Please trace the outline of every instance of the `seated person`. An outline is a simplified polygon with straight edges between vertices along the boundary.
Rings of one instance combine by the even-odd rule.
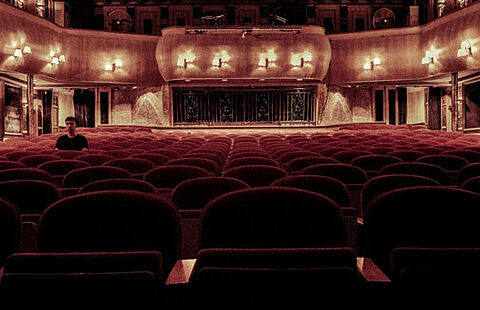
[[[82,134],[77,134],[76,130],[77,126],[77,120],[74,116],[70,116],[65,119],[66,127],[68,133],[59,137],[57,140],[55,148],[58,150],[71,150],[86,151],[88,148],[88,142],[85,136],[81,135]]]

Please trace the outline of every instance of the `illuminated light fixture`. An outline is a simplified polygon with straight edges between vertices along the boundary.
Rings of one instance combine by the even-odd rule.
[[[26,54],[31,54],[32,52],[30,46],[26,45],[25,45],[23,49],[23,53]]]
[[[227,79],[223,79],[220,81],[226,82],[229,80]]]
[[[375,58],[371,60],[367,60],[364,64],[363,69],[366,70],[372,70],[377,66],[381,64],[380,58],[376,57]]]
[[[59,64],[59,60],[57,56],[53,56],[51,60],[50,64],[54,67]]]
[[[457,57],[462,57],[470,55],[472,55],[472,48],[469,42],[467,41],[462,41],[461,43],[461,47],[458,51],[457,53]]]
[[[59,62],[64,63],[66,60],[64,55],[63,54],[59,56]]]
[[[259,57],[259,61],[258,65],[261,67],[263,67],[267,68],[273,64],[276,60],[276,55],[273,49],[270,49],[266,51],[268,52],[262,53],[260,53]]]
[[[196,57],[192,52],[191,50],[188,50],[178,56],[177,65],[178,67],[182,67],[186,69],[187,69],[188,65],[191,64],[192,64]]]
[[[301,78],[297,78],[297,81],[303,81],[303,79]]]
[[[120,68],[123,67],[123,62],[121,60],[117,60],[110,64],[106,64],[105,66],[105,70],[107,71],[110,71],[115,72],[116,68]]]
[[[291,57],[290,61],[293,66],[303,68],[305,64],[311,62],[312,58],[312,56],[310,52],[304,51],[306,52],[294,54]]]
[[[433,64],[434,62],[434,58],[431,52],[429,51],[428,50],[425,54],[425,55],[422,59],[422,64]]]
[[[17,47],[14,52],[13,57],[14,55],[15,59],[22,58],[23,56],[22,50],[18,47]]]
[[[230,55],[225,51],[221,51],[221,52],[215,54],[215,55],[212,62],[212,66],[220,68],[225,64],[229,62],[230,58]]]

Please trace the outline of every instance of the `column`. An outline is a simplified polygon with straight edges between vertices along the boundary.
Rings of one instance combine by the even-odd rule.
[[[34,85],[33,80],[34,82],[34,77],[32,74],[28,74],[27,77],[27,92],[28,118],[27,116],[28,122],[27,126],[28,130],[28,135],[31,136],[37,136],[38,134],[36,115],[36,112],[34,102]]]
[[[458,109],[458,72],[455,72],[451,74],[451,103],[452,123],[452,131],[458,131],[458,117],[457,113]]]

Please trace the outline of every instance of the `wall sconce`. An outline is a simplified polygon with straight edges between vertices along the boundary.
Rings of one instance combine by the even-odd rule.
[[[373,70],[375,67],[376,66],[380,65],[381,63],[380,59],[377,57],[375,57],[375,58],[371,60],[367,60],[364,65],[363,68],[365,70]]]
[[[22,49],[19,47],[16,48],[13,55],[15,59],[22,58],[24,54],[32,54],[30,46],[26,45],[25,45],[22,53]]]
[[[13,55],[15,59],[22,58],[23,56],[22,51],[18,46],[15,50]]]
[[[65,56],[63,54],[59,56],[58,59],[60,63],[64,63],[66,60]]]
[[[57,56],[53,56],[50,63],[52,67],[54,67],[59,64],[59,58]]]
[[[467,41],[462,41],[461,43],[461,47],[458,51],[457,53],[457,57],[462,57],[470,55],[472,55],[472,48],[469,42]]]
[[[105,66],[105,70],[107,71],[110,71],[115,72],[116,68],[120,68],[123,67],[123,62],[121,60],[117,60],[110,64],[106,64]]]
[[[192,64],[196,57],[190,50],[186,51],[184,53],[179,55],[177,61],[177,65],[178,67],[182,67],[185,69],[187,69],[188,65],[191,64]]]
[[[226,51],[222,51],[218,53],[215,53],[215,55],[212,62],[212,66],[220,68],[225,64],[229,62],[230,58],[230,56]]]
[[[310,52],[302,52],[304,53],[293,54],[291,57],[290,61],[293,66],[303,68],[305,64],[311,62],[312,58],[312,56]]]
[[[276,55],[273,49],[269,49],[266,53],[260,53],[259,61],[258,66],[262,67],[267,68],[270,66],[274,66],[274,64],[273,64],[276,60]]]
[[[434,62],[434,57],[430,51],[428,51],[424,54],[426,55],[422,58],[422,64],[433,64]]]

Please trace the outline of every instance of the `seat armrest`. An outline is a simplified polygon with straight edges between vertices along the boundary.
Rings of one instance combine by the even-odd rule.
[[[172,269],[166,281],[165,285],[179,285],[188,283],[193,270],[194,264],[195,266],[196,259],[185,259],[183,260],[178,260]]]
[[[358,272],[362,275],[365,280],[370,283],[384,283],[386,284],[392,282],[383,272],[370,258],[362,257],[357,257],[357,268]]]

